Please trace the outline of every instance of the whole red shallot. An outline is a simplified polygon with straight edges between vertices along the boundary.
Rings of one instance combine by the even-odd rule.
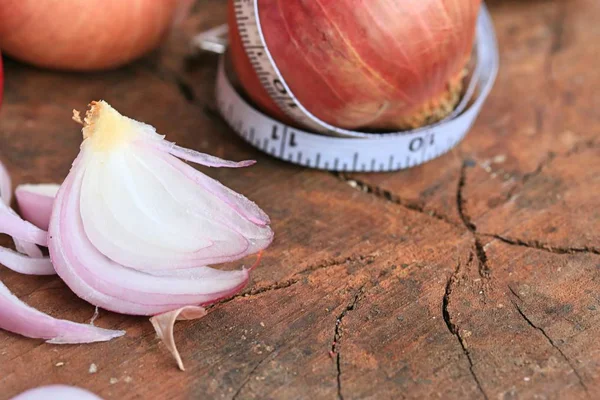
[[[258,9],[262,31],[270,54],[292,92],[306,109],[322,120],[335,126],[350,129],[370,129],[387,130],[417,127],[440,119],[449,114],[459,99],[465,70],[470,57],[474,39],[476,20],[481,0],[320,0],[310,1],[288,0],[258,0]],[[270,114],[282,120],[287,119],[266,92],[247,57],[236,25],[233,2],[230,0],[230,39],[232,60],[235,71],[245,91],[258,106]]]
[[[0,49],[15,58],[38,66],[72,70],[92,70],[117,67],[137,58],[155,48],[166,36],[173,23],[182,18],[191,4],[192,0],[138,0],[134,1],[108,0],[97,2],[86,2],[78,0],[3,0],[0,9]]]

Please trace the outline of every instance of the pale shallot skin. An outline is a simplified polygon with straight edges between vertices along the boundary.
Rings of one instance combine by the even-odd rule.
[[[10,400],[101,400],[103,399],[86,390],[72,386],[62,385],[49,385],[28,390],[13,398]]]
[[[183,371],[185,370],[183,362],[175,344],[174,333],[174,325],[177,320],[192,320],[201,318],[207,314],[206,310],[202,307],[198,306],[186,306],[175,310],[154,316],[150,320],[156,332],[159,337],[176,360],[179,369]]]
[[[437,113],[446,111],[457,99],[460,83],[470,56],[474,40],[476,21],[481,0],[258,0],[258,8],[263,35],[275,63],[292,92],[306,109],[322,120],[335,126],[350,129],[402,129],[424,125]],[[280,119],[286,119],[263,88],[244,51],[239,34],[232,28],[230,37],[233,65],[241,83],[252,99],[263,108]],[[232,4],[230,0],[230,27],[236,27]]]
[[[86,116],[81,150],[55,199],[49,229],[49,248],[52,261],[58,274],[78,296],[97,306],[124,314],[153,315],[186,306],[208,304],[242,290],[249,278],[249,269],[226,271],[211,268],[206,265],[232,261],[260,251],[271,243],[273,236],[267,215],[252,202],[186,164],[175,156],[210,166],[243,167],[253,162],[235,163],[179,147],[165,140],[150,126],[122,116],[105,102],[93,102]]]

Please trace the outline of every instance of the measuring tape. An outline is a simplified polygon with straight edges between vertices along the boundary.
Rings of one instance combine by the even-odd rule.
[[[453,113],[438,123],[414,130],[388,133],[368,133],[348,130],[335,127],[317,118],[301,105],[287,85],[270,54],[260,27],[257,1],[234,0],[238,29],[246,52],[263,85],[272,98],[287,115],[318,133],[312,133],[292,127],[275,120],[255,109],[234,88],[225,72],[224,59],[220,61],[216,85],[216,97],[219,110],[230,126],[249,143],[272,156],[294,163],[313,168],[336,171],[392,171],[416,166],[437,157],[453,148],[466,134],[471,127],[493,85],[498,70],[499,60],[498,49],[492,22],[486,7],[482,5],[477,23],[476,46],[476,63],[463,97]],[[203,49],[223,53],[227,43],[221,38],[227,27],[219,27],[215,30],[199,34],[192,43]]]

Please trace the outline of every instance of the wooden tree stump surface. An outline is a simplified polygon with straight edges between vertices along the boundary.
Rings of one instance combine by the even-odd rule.
[[[105,99],[125,115],[149,123],[178,144],[229,159],[257,159],[257,165],[242,170],[214,169],[205,172],[257,202],[271,217],[276,237],[244,293],[211,308],[202,320],[177,323],[175,337],[188,370],[180,372],[146,319],[101,311],[97,326],[127,330],[127,336],[107,343],[59,347],[0,331],[0,399],[7,399],[31,387],[58,382],[84,387],[107,399],[396,399],[401,398],[572,399],[600,397],[600,72],[600,4],[597,0],[489,1],[501,48],[501,70],[494,89],[467,139],[449,154],[409,171],[377,174],[335,174],[307,169],[284,163],[258,152],[240,140],[214,112],[214,85],[217,57],[205,54],[189,56],[187,42],[191,34],[225,22],[225,1],[200,1],[182,28],[159,51],[122,69],[100,73],[65,73],[37,69],[5,58],[5,97],[0,113],[0,157],[9,169],[15,183],[59,182],[65,177],[81,141],[80,127],[70,120],[72,108],[83,110],[91,100]],[[52,315],[84,323],[90,319],[95,308],[76,297],[58,277],[26,277],[2,268],[0,278],[21,300]],[[0,245],[9,246],[11,241],[3,235]]]

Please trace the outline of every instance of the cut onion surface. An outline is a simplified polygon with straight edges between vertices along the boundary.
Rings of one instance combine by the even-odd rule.
[[[124,314],[153,315],[191,305],[205,305],[235,293],[245,286],[249,278],[249,270],[225,271],[211,268],[206,265],[237,260],[266,248],[274,238],[267,215],[252,202],[184,163],[172,154],[209,166],[222,167],[240,167],[251,165],[252,161],[232,162],[179,147],[167,141],[150,126],[123,116],[105,102],[92,102],[83,122],[75,111],[74,118],[84,124],[81,150],[55,200],[49,228],[49,250],[56,271],[78,296],[97,306]]]

